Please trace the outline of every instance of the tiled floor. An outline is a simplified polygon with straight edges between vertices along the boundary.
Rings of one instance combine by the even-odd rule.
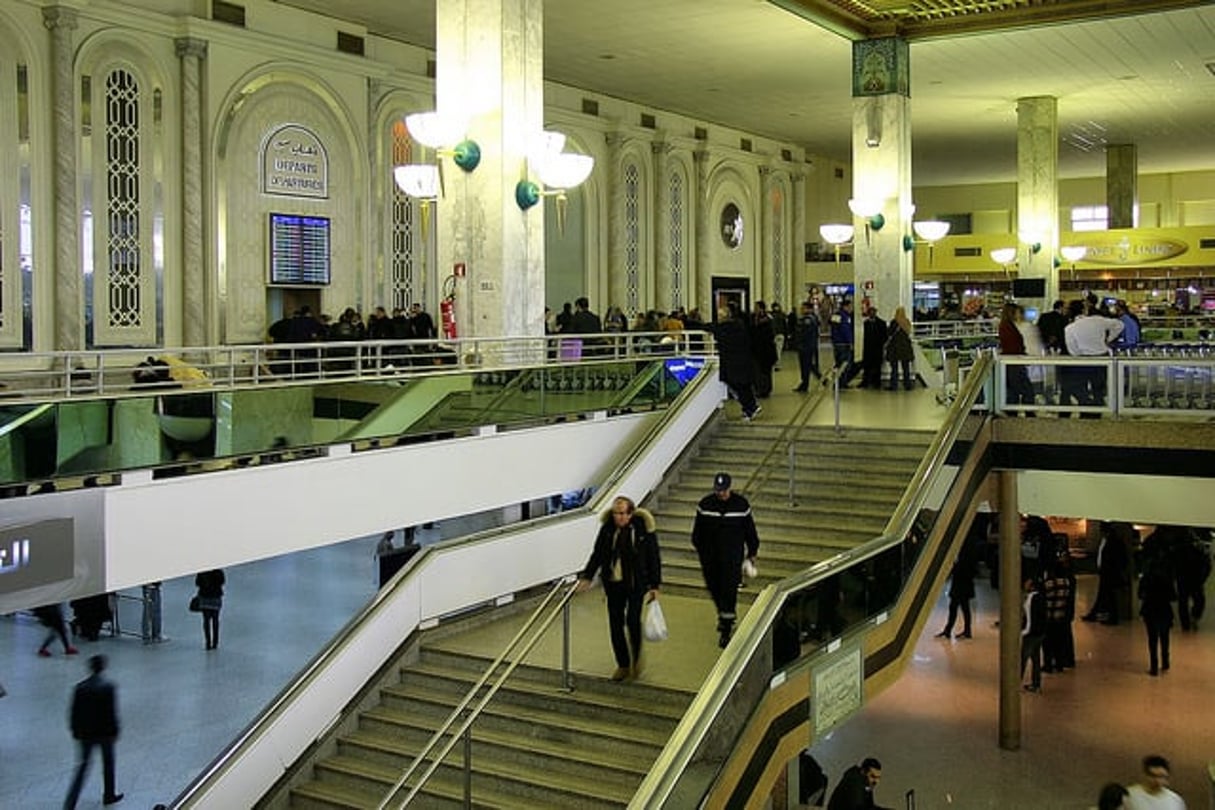
[[[1080,664],[1073,674],[1047,676],[1043,695],[1024,700],[1024,745],[1018,753],[1001,752],[996,745],[997,702],[995,604],[984,591],[974,641],[946,643],[930,638],[942,620],[934,616],[906,676],[814,751],[835,781],[845,765],[871,753],[882,758],[887,770],[878,796],[886,805],[900,805],[903,790],[915,787],[921,808],[1077,808],[1091,803],[1100,784],[1109,779],[1134,780],[1140,755],[1155,749],[1174,759],[1175,783],[1194,809],[1205,804],[1200,770],[1215,747],[1215,731],[1205,706],[1206,673],[1215,671],[1215,646],[1205,633],[1175,638],[1174,669],[1166,678],[1145,676],[1143,631],[1133,622],[1116,628],[1077,624]],[[83,677],[87,655],[100,651],[109,655],[125,727],[117,748],[119,789],[128,795],[122,806],[144,809],[170,800],[232,739],[373,593],[373,539],[362,539],[229,569],[220,650],[205,652],[197,617],[185,611],[193,583],[178,579],[164,585],[164,643],[146,646],[129,637],[82,644],[79,658],[34,656],[44,632],[28,615],[0,617],[0,680],[10,693],[0,701],[0,807],[37,810],[61,805],[76,753],[65,725],[71,685]],[[645,680],[692,689],[718,656],[709,600],[665,598],[672,640],[648,647]],[[910,392],[846,391],[840,396],[843,425],[937,427],[943,413],[929,389]],[[612,669],[601,593],[593,590],[574,601],[574,672],[607,673]],[[795,356],[787,354],[772,397],[764,402],[763,422],[787,419],[797,408]],[[100,807],[99,763],[94,763],[79,807]],[[423,541],[476,528],[449,522],[422,537]],[[558,660],[556,638],[544,641],[537,653],[541,660]],[[122,622],[134,630],[139,619],[128,606]],[[833,419],[829,400],[819,410],[827,424]]]

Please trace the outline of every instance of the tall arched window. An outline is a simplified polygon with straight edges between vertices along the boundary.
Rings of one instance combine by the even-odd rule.
[[[670,295],[672,308],[678,308],[684,305],[684,278],[686,271],[684,221],[684,194],[685,186],[683,172],[679,169],[674,169],[669,176],[669,218],[668,222],[669,246]]]
[[[771,253],[773,288],[773,299],[779,301],[784,298],[785,282],[785,247],[784,195],[783,184],[778,182],[773,186],[771,196],[771,217],[772,227],[771,231],[772,247]]]
[[[85,305],[85,338],[87,346],[154,345],[162,338],[160,293],[162,289],[164,207],[162,177],[163,155],[163,93],[131,63],[111,64],[99,69],[97,76],[83,75],[81,116],[82,234]]]
[[[406,309],[412,303],[425,301],[425,281],[424,264],[420,259],[421,235],[415,232],[418,202],[402,191],[392,182],[390,213],[390,250],[389,261],[391,269],[388,294],[390,308]],[[393,167],[410,163],[412,151],[412,141],[403,120],[397,119],[391,125],[391,150]]]
[[[624,185],[625,262],[626,285],[625,312],[636,313],[640,307],[640,170],[635,162],[631,161],[625,164],[623,173]]]

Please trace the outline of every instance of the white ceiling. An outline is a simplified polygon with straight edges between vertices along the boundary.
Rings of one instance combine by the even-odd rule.
[[[911,44],[913,171],[917,186],[1015,180],[1016,98],[1048,94],[1059,98],[1060,174],[1064,177],[1104,175],[1104,143],[1136,143],[1140,174],[1215,168],[1215,5],[1199,1],[1189,9],[946,39],[915,41]],[[820,155],[847,161],[851,145],[850,42],[761,0],[550,0],[545,3],[545,72],[551,80],[792,142]],[[342,0],[339,15],[381,35],[430,48],[434,47],[434,0]],[[286,4],[335,17],[333,0],[277,0]]]

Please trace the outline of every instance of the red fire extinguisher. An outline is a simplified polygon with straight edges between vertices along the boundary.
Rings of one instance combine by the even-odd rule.
[[[457,330],[455,310],[455,288],[456,276],[448,276],[444,283],[444,296],[440,303],[440,313],[442,333],[445,339],[457,339]]]

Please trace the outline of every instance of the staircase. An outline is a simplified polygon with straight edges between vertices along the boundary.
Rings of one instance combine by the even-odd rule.
[[[769,451],[782,434],[783,426],[723,421],[717,431],[647,505],[656,517],[662,542],[664,593],[706,596],[697,556],[689,541],[697,502],[712,490],[712,478],[718,471],[730,472],[736,489],[750,500],[760,539],[759,574],[738,596],[745,605],[768,584],[798,572],[814,564],[880,535],[934,435],[927,431],[867,430],[851,428],[839,436],[830,428],[804,428],[798,437],[794,455],[794,505],[790,505],[788,450],[785,445],[769,456]],[[767,470],[758,470],[753,488],[747,483],[767,456]]]
[[[928,432],[849,429],[842,437],[830,429],[804,429],[796,442],[795,505],[788,504],[788,448],[777,445],[782,426],[721,421],[686,457],[678,471],[648,505],[657,518],[664,568],[664,599],[693,596],[698,609],[709,603],[689,534],[697,501],[711,490],[712,475],[724,469],[752,503],[761,541],[758,576],[739,596],[745,604],[765,585],[881,534],[933,435]],[[580,673],[575,693],[560,690],[561,673],[551,665],[520,665],[474,724],[472,734],[472,806],[484,808],[619,808],[626,807],[694,697],[694,691],[632,680],[622,683]],[[467,630],[450,628],[425,634],[416,652],[404,654],[398,670],[361,703],[365,706],[304,769],[309,778],[258,804],[267,810],[283,807],[326,810],[374,808],[487,667],[519,624],[494,612],[488,625],[470,618]],[[463,805],[462,745],[456,745],[410,807],[456,808]],[[485,643],[468,643],[469,635],[493,627]],[[601,608],[593,603],[595,634],[603,633]],[[752,477],[765,457],[768,470]],[[717,655],[708,634],[703,645]],[[489,655],[469,653],[470,649],[488,649]]]
[[[625,808],[692,700],[693,693],[632,682],[625,685],[580,674],[575,693],[561,691],[558,671],[525,665],[518,667],[472,727],[473,807],[516,808]],[[401,667],[399,681],[380,688],[380,703],[360,713],[356,730],[338,736],[336,753],[313,764],[313,779],[290,790],[290,807],[311,810],[373,808],[494,659],[460,651],[440,641],[422,644],[419,661]],[[463,806],[462,745],[456,746],[410,806],[420,808],[457,808]]]

